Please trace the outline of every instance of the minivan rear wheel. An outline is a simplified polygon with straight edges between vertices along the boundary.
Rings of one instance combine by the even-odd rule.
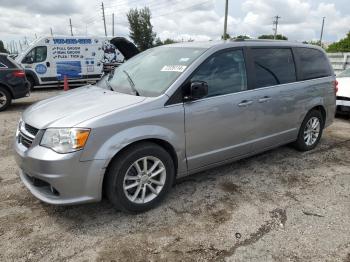
[[[11,95],[8,90],[7,90],[4,88],[0,86],[0,112],[5,110],[11,103],[12,99]]]
[[[132,146],[118,156],[113,161],[108,169],[104,183],[104,187],[106,195],[109,200],[117,209],[132,213],[137,213],[146,211],[154,207],[161,202],[169,191],[173,183],[175,175],[174,163],[170,155],[165,149],[154,143],[146,142]]]
[[[322,136],[324,125],[324,120],[322,115],[320,111],[316,110],[311,110],[306,116],[300,128],[297,141],[293,145],[300,151],[308,151],[314,149],[318,144]]]

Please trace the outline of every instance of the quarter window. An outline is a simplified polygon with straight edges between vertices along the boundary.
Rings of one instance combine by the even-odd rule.
[[[223,95],[243,91],[247,89],[247,79],[246,70],[243,52],[242,50],[233,50],[216,54],[211,57],[207,60],[200,66],[198,70],[191,79],[191,81],[204,81],[208,83],[208,97]]]
[[[258,88],[289,83],[296,81],[296,72],[295,65],[291,49],[275,48],[271,49],[263,48],[262,48],[252,50],[255,67],[256,81],[255,87]]]
[[[308,48],[296,48],[296,54],[298,55],[299,59],[300,68],[301,74],[301,80],[307,80],[324,77],[331,76],[331,69],[328,61],[325,54],[322,52],[316,49]]]

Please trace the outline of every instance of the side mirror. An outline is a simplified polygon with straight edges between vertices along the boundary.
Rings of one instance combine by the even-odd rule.
[[[201,81],[194,81],[192,82],[191,82],[189,95],[188,99],[193,100],[197,100],[202,98],[208,95],[208,86],[207,82]]]

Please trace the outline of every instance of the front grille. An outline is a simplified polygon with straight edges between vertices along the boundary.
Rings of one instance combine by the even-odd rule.
[[[20,125],[18,137],[18,143],[22,144],[24,147],[29,148],[30,148],[35,138],[39,131],[40,130],[32,126],[22,122],[22,124]]]
[[[18,137],[18,142],[27,148],[31,148],[30,147],[32,144],[33,140],[29,139],[31,138],[25,137],[21,132]]]
[[[25,130],[29,133],[34,136],[36,136],[39,130],[39,129],[36,128],[29,125],[25,123],[24,128],[25,126]]]

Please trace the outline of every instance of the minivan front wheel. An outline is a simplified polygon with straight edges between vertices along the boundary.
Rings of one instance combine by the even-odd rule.
[[[123,152],[113,161],[106,175],[104,186],[107,196],[110,201],[117,209],[133,213],[137,213],[146,211],[154,207],[161,202],[172,186],[175,174],[174,165],[172,158],[166,150],[156,144],[147,142],[134,145]]]
[[[320,111],[316,110],[312,110],[314,111],[309,112],[305,118],[300,128],[300,129],[297,141],[294,144],[297,149],[301,151],[308,151],[314,149],[318,144],[322,136],[324,124],[324,120],[322,115]]]

